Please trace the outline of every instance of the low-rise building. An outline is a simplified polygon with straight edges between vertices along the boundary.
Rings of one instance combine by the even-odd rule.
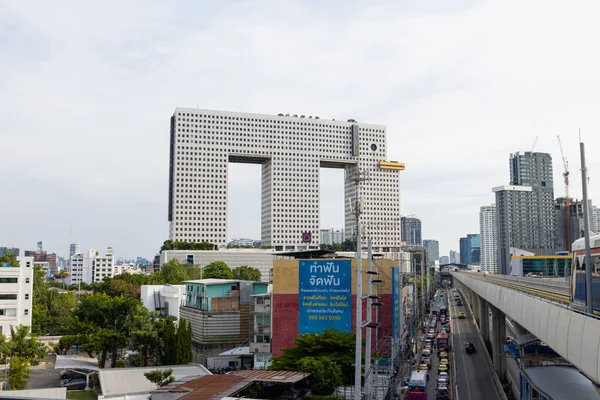
[[[266,293],[268,289],[268,283],[223,279],[204,279],[184,282],[186,289],[185,305],[180,308],[180,317],[192,322],[194,361],[206,364],[209,357],[216,356],[223,351],[238,347],[250,341],[250,337],[253,330],[252,309],[252,295]]]
[[[19,267],[5,266],[0,267],[0,333],[5,335],[10,334],[10,326],[16,326],[20,325],[31,326],[33,279],[34,261],[33,257],[16,257],[19,263]]]
[[[142,285],[140,295],[142,304],[150,311],[158,311],[164,316],[173,316],[178,322],[180,306],[185,305],[186,285],[168,285]]]
[[[253,307],[253,332],[250,344],[250,350],[254,355],[254,369],[267,369],[271,364],[272,357],[271,344],[271,329],[272,323],[271,292],[267,293],[252,295]]]

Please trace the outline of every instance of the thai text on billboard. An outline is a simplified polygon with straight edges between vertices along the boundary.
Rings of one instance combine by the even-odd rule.
[[[320,333],[329,328],[344,331],[352,331],[352,313],[351,260],[300,260],[299,265],[299,314],[298,333]]]

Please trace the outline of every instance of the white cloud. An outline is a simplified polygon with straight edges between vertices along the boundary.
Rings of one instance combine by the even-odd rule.
[[[595,1],[551,1],[377,2],[344,1],[334,2],[264,1],[222,2],[41,2],[25,1],[0,3],[0,143],[3,149],[0,165],[10,196],[0,196],[1,217],[0,244],[31,247],[42,238],[49,248],[64,254],[68,247],[68,224],[81,226],[74,238],[91,247],[113,245],[120,254],[150,256],[167,235],[168,119],[175,107],[183,106],[266,113],[287,112],[385,124],[388,129],[388,159],[406,162],[408,168],[402,174],[402,212],[422,217],[424,237],[440,239],[442,254],[458,247],[458,237],[478,231],[478,207],[493,202],[491,187],[507,182],[509,152],[529,150],[536,136],[540,137],[536,149],[553,153],[556,195],[563,195],[560,157],[556,136],[560,134],[571,166],[572,194],[580,196],[577,128],[582,127],[588,151],[591,199],[600,199],[600,163],[594,155],[600,145],[598,104],[600,55],[596,53],[600,37],[595,19],[600,7]],[[260,231],[258,212],[230,221],[230,236]],[[254,190],[249,196],[257,199],[260,175],[252,173],[252,179],[231,193]],[[343,226],[342,214],[332,210],[337,217],[322,223]],[[328,195],[321,203],[326,207],[338,207],[339,202]],[[232,206],[244,207],[232,199]]]

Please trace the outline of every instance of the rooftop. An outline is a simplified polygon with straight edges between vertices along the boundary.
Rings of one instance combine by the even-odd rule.
[[[234,373],[233,375],[242,376],[252,381],[267,382],[295,383],[307,378],[311,374],[302,372],[292,371],[283,371],[261,370],[242,370]]]
[[[102,391],[102,395],[106,398],[115,397],[121,397],[126,395],[150,393],[157,387],[145,377],[144,373],[158,369],[162,370],[171,368],[173,371],[172,375],[177,379],[180,379],[191,376],[199,377],[206,375],[213,375],[205,367],[199,364],[189,364],[185,365],[163,366],[158,367],[128,368],[101,369],[98,374]]]
[[[78,369],[85,370],[98,371],[99,369],[98,362],[96,358],[86,356],[72,355],[57,355],[55,363],[55,369]]]
[[[219,397],[230,395],[244,388],[252,382],[242,377],[231,374],[229,375],[219,375],[191,376],[180,379],[166,386],[153,390],[152,394],[154,398],[164,398],[160,395],[166,395],[165,398],[179,398],[189,400],[208,400],[219,394]],[[175,395],[176,393],[183,394],[182,396]]]
[[[537,367],[528,367],[523,370],[528,377],[530,382],[536,389],[554,400],[591,399],[600,399],[600,393],[594,384],[582,374],[573,367],[563,366],[541,366]]]

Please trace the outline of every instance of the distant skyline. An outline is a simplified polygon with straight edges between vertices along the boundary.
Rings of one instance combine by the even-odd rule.
[[[509,183],[509,153],[530,150],[537,136],[535,151],[552,153],[556,198],[564,195],[562,163],[556,135],[560,135],[571,170],[571,196],[581,198],[578,137],[579,127],[586,145],[590,181],[589,198],[600,203],[600,158],[592,156],[600,151],[600,87],[599,66],[600,27],[596,23],[600,2],[589,0],[567,3],[556,0],[502,1],[471,0],[416,2],[301,2],[280,0],[213,2],[82,2],[66,0],[55,2],[0,2],[0,31],[8,40],[0,41],[0,138],[4,151],[0,159],[0,171],[4,171],[0,201],[0,245],[32,250],[39,239],[47,250],[66,257],[71,242],[80,243],[82,249],[114,247],[117,258],[152,257],[168,237],[167,204],[169,149],[169,118],[177,106],[261,113],[294,113],[387,125],[388,159],[407,163],[401,175],[401,214],[420,217],[423,237],[438,239],[441,255],[458,249],[459,237],[479,231],[479,207],[495,202],[492,187]],[[260,167],[230,164],[229,236],[260,237]],[[343,228],[343,172],[321,169],[321,228]]]

